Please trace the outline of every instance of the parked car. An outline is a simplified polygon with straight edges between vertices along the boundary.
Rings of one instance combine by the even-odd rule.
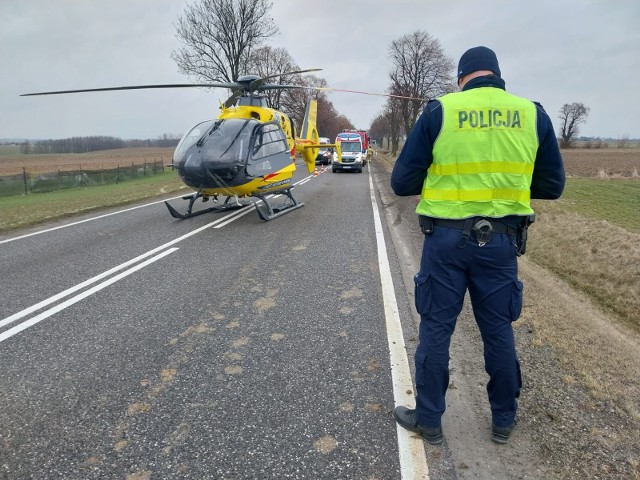
[[[318,164],[328,165],[332,163],[333,157],[333,149],[331,148],[320,148],[315,163]]]

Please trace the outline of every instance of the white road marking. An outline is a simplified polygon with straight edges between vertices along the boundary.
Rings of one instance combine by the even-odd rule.
[[[53,231],[64,228],[77,225],[99,219],[149,206],[155,205],[170,200],[181,198],[185,195],[181,195],[179,196],[129,208],[106,214],[101,215],[83,220],[38,231],[12,238],[3,240],[0,240],[0,244],[6,243]],[[305,183],[315,176],[311,174],[308,176],[293,185],[300,185]],[[225,225],[229,223],[235,219],[225,222]],[[238,218],[244,215],[244,214],[238,216]]]
[[[251,211],[256,208],[256,204],[263,201],[259,200],[252,205],[249,205],[229,216],[227,220],[221,223],[213,228],[221,228],[238,219],[245,215]],[[308,176],[293,184],[295,186],[301,185],[311,180],[314,176],[312,174]],[[278,194],[274,195],[272,194],[267,196],[268,199],[272,198],[276,198],[282,195]],[[247,210],[244,209],[247,208]]]
[[[61,311],[87,297],[126,277],[160,259],[178,250],[178,248],[171,248],[109,279],[59,304],[0,334],[0,343],[22,331]]]
[[[370,169],[369,170],[369,183],[376,235],[378,256],[378,262],[381,280],[391,366],[394,400],[396,406],[403,405],[410,407],[415,406],[414,389],[406,352],[396,298],[387,252]],[[411,480],[418,479],[429,480],[429,472],[422,438],[397,425],[397,430],[401,475],[402,479]]]
[[[153,205],[164,202],[165,200],[162,200],[150,203],[133,207],[102,215],[71,223],[34,232],[13,238],[8,239],[0,241],[0,244],[6,243],[49,232],[64,228],[111,216],[114,215]],[[177,198],[181,198],[182,196],[177,197],[170,198],[166,200],[168,200],[172,200]]]
[[[175,244],[200,232],[223,222],[231,216],[236,215],[237,211],[231,214],[214,221],[160,246],[149,251],[122,264],[89,279],[62,292],[27,308],[4,319],[0,320],[0,328],[42,308],[84,288],[123,269],[163,250]]]
[[[227,220],[215,226],[214,228],[221,228],[243,216],[250,212],[254,210],[256,204],[252,204],[244,207],[233,214],[228,216]]]
[[[171,246],[202,231],[211,227],[220,228],[244,216],[255,208],[255,204],[250,204],[221,218],[214,221],[134,258],[70,288],[31,306],[10,316],[0,320],[0,328],[1,328],[64,298],[92,284]],[[67,227],[125,212],[144,207],[153,205],[164,202],[165,200],[160,201],[118,211],[73,223],[60,226],[9,239],[4,241],[0,241],[0,244]],[[294,185],[296,185],[314,176],[310,175]],[[274,197],[272,194],[266,198]]]

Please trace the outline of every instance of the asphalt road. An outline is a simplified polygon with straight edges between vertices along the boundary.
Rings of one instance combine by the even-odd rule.
[[[397,319],[411,319],[409,302],[404,294],[396,301],[392,283],[402,279],[394,252],[386,259],[385,222],[379,220],[368,167],[363,174],[328,172],[312,177],[297,170],[295,194],[306,206],[270,222],[261,221],[251,207],[226,214],[212,213],[182,221],[171,218],[162,202],[111,211],[0,238],[0,365],[0,478],[94,479],[201,478],[231,479],[284,478],[370,479],[427,478],[423,442],[395,426],[391,413],[396,402],[406,404],[412,393],[404,362],[404,344]]]
[[[486,395],[481,342],[468,307],[463,310],[451,344],[451,381],[443,424],[445,442],[433,447],[396,425],[391,412],[396,404],[411,405],[413,394],[411,377],[418,321],[413,304],[413,275],[418,269],[422,240],[415,219],[415,199],[395,197],[388,189],[388,171],[380,158],[360,174],[323,172],[313,177],[298,169],[294,194],[306,206],[267,223],[260,220],[252,207],[228,213],[211,213],[185,220],[174,220],[161,202],[143,204],[0,236],[0,479],[366,479],[545,479],[529,436],[518,430],[508,446],[497,446],[489,440],[490,415]],[[170,202],[180,208],[179,198]]]

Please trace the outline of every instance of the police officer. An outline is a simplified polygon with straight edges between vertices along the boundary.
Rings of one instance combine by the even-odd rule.
[[[512,327],[522,308],[522,284],[517,277],[517,256],[523,253],[527,227],[534,218],[529,199],[558,199],[564,189],[565,173],[553,126],[541,104],[507,93],[495,52],[483,45],[468,50],[461,56],[458,67],[458,91],[429,102],[410,133],[394,167],[391,178],[392,189],[399,196],[422,195],[416,210],[425,237],[419,273],[415,277],[415,304],[420,317],[419,343],[415,356],[416,378],[416,409],[397,406],[393,415],[402,427],[421,434],[428,443],[439,444],[443,439],[441,418],[445,410],[445,395],[449,382],[449,342],[467,290],[484,345],[485,368],[489,376],[487,391],[492,415],[491,438],[498,443],[507,443],[515,425],[517,401],[522,383]]]

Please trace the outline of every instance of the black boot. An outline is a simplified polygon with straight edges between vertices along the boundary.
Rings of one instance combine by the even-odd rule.
[[[508,441],[515,427],[515,420],[510,426],[506,427],[498,427],[494,424],[492,424],[492,430],[491,439],[495,442],[501,444],[506,444]]]
[[[403,406],[397,406],[394,411],[394,416],[400,426],[408,430],[421,434],[424,439],[430,444],[435,445],[442,443],[443,439],[442,427],[425,427],[418,424],[416,417],[415,409],[409,409]]]

